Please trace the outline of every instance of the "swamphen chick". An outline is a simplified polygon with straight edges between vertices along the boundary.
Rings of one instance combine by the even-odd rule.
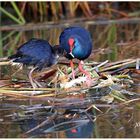
[[[29,73],[29,78],[30,82],[34,89],[35,87],[36,89],[36,84],[34,82],[38,83],[32,78],[32,74],[34,70],[42,70],[43,68],[52,66],[52,65],[57,63],[58,55],[60,52],[61,54],[61,48],[57,47],[52,47],[46,40],[38,39],[32,39],[22,45],[18,48],[16,54],[13,55],[8,58],[12,60],[12,62],[21,63],[24,65],[33,66],[33,68]]]
[[[59,39],[60,47],[64,49],[66,52],[66,58],[70,59],[70,65],[72,69],[72,74],[74,79],[75,78],[74,69],[74,67],[72,59],[76,58],[80,60],[79,65],[79,70],[86,75],[88,79],[87,80],[87,85],[90,86],[91,84],[91,78],[90,73],[83,69],[83,60],[84,60],[90,56],[92,49],[92,42],[91,37],[88,31],[85,29],[81,27],[68,27],[70,28],[66,28],[61,34]]]

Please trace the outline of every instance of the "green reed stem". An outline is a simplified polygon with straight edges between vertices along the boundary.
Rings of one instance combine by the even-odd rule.
[[[15,2],[11,2],[12,5],[17,14],[21,20],[22,24],[26,24],[24,23],[26,22],[20,11]]]
[[[15,33],[16,33],[16,31],[12,31],[10,32],[5,36],[2,38],[2,42],[3,41],[7,39]]]
[[[12,45],[9,49],[7,53],[8,56],[11,55],[14,49],[13,49],[19,40],[20,36],[21,36],[22,32],[19,32],[15,38]]]
[[[22,21],[19,20],[14,16],[8,12],[3,8],[0,6],[0,11],[2,12],[14,21],[19,24],[23,24]]]

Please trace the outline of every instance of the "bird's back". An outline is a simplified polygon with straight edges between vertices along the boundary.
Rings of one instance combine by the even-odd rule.
[[[37,39],[32,39],[30,40],[19,47],[16,54],[12,56],[8,57],[11,59],[14,59],[14,62],[17,62],[29,65],[37,65],[41,67],[43,67],[43,65],[44,65],[48,66],[52,64],[55,58],[54,54],[53,54],[51,45],[46,41],[45,40]]]
[[[61,34],[60,39],[60,41],[62,36],[63,38],[63,35],[67,34],[67,36],[72,36],[70,35],[76,34],[83,37],[84,38],[89,37],[89,32],[85,29],[81,27],[70,27],[66,28]],[[84,33],[84,34],[83,35],[83,33]]]
[[[33,57],[37,59],[42,59],[47,57],[51,57],[52,51],[51,45],[46,41],[45,40],[37,39],[32,39],[30,40],[26,43],[25,43],[18,48],[18,52],[19,52],[23,55]]]

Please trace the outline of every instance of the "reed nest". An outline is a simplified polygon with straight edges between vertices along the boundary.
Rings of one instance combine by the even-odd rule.
[[[26,81],[21,80],[15,81],[10,80],[9,84],[1,85],[0,92],[0,98],[4,100],[26,100],[46,102],[43,104],[19,105],[15,114],[11,114],[6,117],[12,117],[15,121],[19,121],[36,117],[41,116],[45,114],[48,118],[34,128],[25,133],[27,134],[43,126],[52,122],[52,120],[59,120],[63,118],[63,121],[58,123],[57,125],[51,127],[44,131],[46,133],[53,131],[59,131],[58,128],[64,125],[71,125],[72,127],[78,126],[82,123],[88,123],[85,121],[90,121],[94,122],[96,120],[96,116],[90,112],[94,109],[101,113],[100,107],[115,108],[121,107],[135,101],[139,101],[139,93],[132,92],[126,89],[134,84],[132,74],[140,74],[140,58],[135,59],[128,59],[120,61],[114,62],[110,62],[107,60],[103,62],[97,62],[89,61],[85,63],[84,69],[88,70],[92,77],[92,83],[91,87],[87,87],[85,83],[86,77],[75,68],[76,79],[71,79],[71,69],[68,65],[67,66],[68,62],[61,61],[60,63],[46,70],[39,72],[35,72],[33,76],[42,86],[42,88],[33,89],[30,84],[28,80]],[[11,63],[5,59],[1,59],[0,65],[11,65]],[[22,115],[17,111],[22,109]],[[6,79],[3,83],[7,83]],[[102,103],[98,103],[98,101],[102,101]],[[77,62],[74,63],[77,64]],[[74,123],[74,126],[72,125]]]

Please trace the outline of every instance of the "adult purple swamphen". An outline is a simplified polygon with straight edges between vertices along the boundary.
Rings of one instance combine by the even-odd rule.
[[[75,78],[74,69],[74,67],[72,59],[76,58],[80,60],[79,65],[79,70],[86,75],[88,79],[87,80],[87,84],[90,85],[91,83],[91,78],[90,73],[83,69],[83,60],[84,60],[90,56],[92,49],[92,42],[90,34],[87,30],[81,27],[69,27],[65,29],[64,30],[61,34],[59,39],[60,47],[64,49],[66,52],[66,58],[70,59],[70,65],[72,69],[72,74],[74,79]]]
[[[36,89],[36,84],[38,85],[37,81],[36,81],[32,78],[32,74],[34,70],[41,70],[46,67],[49,67],[57,63],[58,55],[61,54],[61,48],[54,46],[53,48],[46,40],[38,39],[32,39],[22,45],[18,48],[16,54],[13,55],[8,57],[12,62],[21,63],[24,65],[33,66],[33,67],[29,73],[29,78],[30,82],[34,89],[35,87]]]

